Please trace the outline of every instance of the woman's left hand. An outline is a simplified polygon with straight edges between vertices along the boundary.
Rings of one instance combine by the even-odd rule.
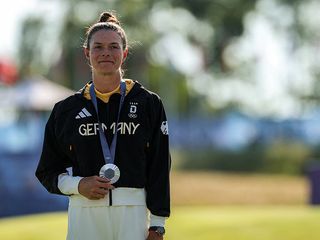
[[[157,233],[154,231],[149,231],[148,236],[146,240],[163,240],[163,236],[161,236]]]

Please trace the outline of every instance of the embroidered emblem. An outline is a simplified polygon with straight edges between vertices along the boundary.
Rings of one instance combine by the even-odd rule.
[[[128,118],[137,118],[137,109],[138,103],[134,102],[130,102],[130,107],[128,116],[130,117]]]
[[[168,122],[167,121],[163,121],[160,128],[162,132],[164,135],[168,135],[169,134],[168,129]]]

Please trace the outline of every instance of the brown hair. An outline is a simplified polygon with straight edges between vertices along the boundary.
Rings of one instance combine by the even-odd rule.
[[[89,49],[90,43],[91,37],[92,39],[93,34],[100,30],[104,29],[105,30],[110,30],[114,31],[118,33],[122,40],[123,45],[123,49],[124,51],[127,47],[127,38],[125,32],[121,26],[120,22],[119,21],[115,15],[110,12],[105,12],[101,13],[99,18],[98,21],[88,28],[87,32],[86,33],[86,38],[83,47]]]

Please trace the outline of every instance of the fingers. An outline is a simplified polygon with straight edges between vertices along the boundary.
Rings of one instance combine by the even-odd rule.
[[[90,198],[88,199],[95,200],[101,199],[103,198],[109,193],[109,189],[103,188],[96,188],[91,190],[93,191],[90,194]]]
[[[102,199],[106,196],[103,194],[93,194],[87,197],[87,198],[91,200],[97,200]]]
[[[111,184],[109,179],[96,176],[96,179],[98,187],[102,188],[109,189],[113,190],[115,187]]]
[[[111,184],[109,179],[103,178],[97,176],[94,176],[90,177],[86,177],[80,180],[78,188],[79,189],[79,193],[89,199],[94,200],[103,198],[108,194],[109,190],[110,189],[114,189],[114,186]]]
[[[93,182],[92,183],[94,187],[100,188],[111,189],[113,190],[114,188],[115,187],[111,184],[109,179],[96,176],[91,177],[93,178]]]
[[[111,181],[107,178],[96,176],[94,176],[94,179],[97,181],[105,183],[109,183]]]
[[[96,194],[107,195],[109,191],[109,189],[105,188],[97,188],[93,189],[93,194]]]

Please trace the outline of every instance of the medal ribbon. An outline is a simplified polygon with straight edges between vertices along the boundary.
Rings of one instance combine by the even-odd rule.
[[[118,112],[117,118],[115,126],[115,132],[113,136],[110,148],[109,147],[106,136],[103,131],[102,124],[99,119],[99,116],[97,102],[93,81],[90,87],[90,92],[91,100],[95,108],[97,115],[99,127],[99,132],[100,142],[101,144],[104,157],[106,163],[109,163],[114,164],[116,146],[118,129],[118,124],[120,116],[121,108],[122,108],[125,97],[126,91],[126,83],[123,81],[121,81],[120,86],[120,91],[121,95]]]

